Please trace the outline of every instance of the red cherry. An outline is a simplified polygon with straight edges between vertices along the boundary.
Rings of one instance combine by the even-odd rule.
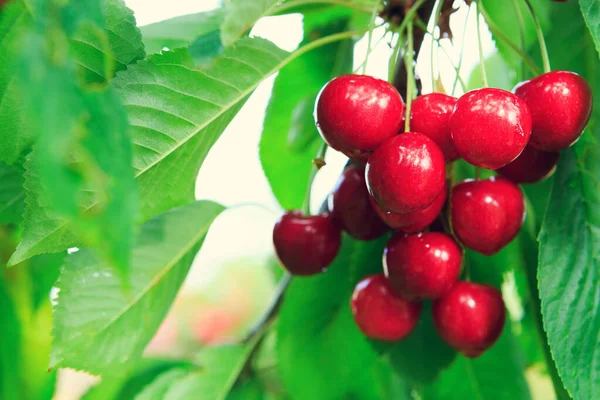
[[[464,181],[458,184],[452,189],[451,198],[451,220],[454,232],[463,244],[472,249],[487,255],[491,255],[497,252],[516,237],[522,225],[525,215],[525,208],[523,195],[518,186],[506,179],[493,177],[487,180],[476,181],[470,180]]]
[[[451,135],[459,155],[468,162],[476,166],[492,169],[497,169],[514,160],[524,149],[530,137],[531,131],[531,117],[526,103],[511,93],[500,89],[484,88],[468,92],[459,99],[450,118],[450,125]]]
[[[368,76],[358,75],[344,75],[333,79],[322,88],[317,100],[315,110],[315,121],[323,139],[333,148],[352,158],[359,158],[365,160],[383,141],[401,132],[402,116],[404,112],[404,103],[398,91],[388,82]]]
[[[351,301],[351,306],[355,321],[359,328],[367,337],[387,341],[398,341],[407,336],[414,328],[418,322],[421,311],[421,303],[408,300],[401,297],[394,293],[389,283],[382,273],[364,278],[356,285]]]
[[[410,213],[402,214],[393,213],[384,211],[377,205],[372,197],[370,197],[371,205],[379,217],[386,225],[395,230],[407,233],[415,233],[423,231],[428,226],[438,217],[447,199],[447,189],[445,184],[442,190],[435,199],[432,204],[421,210],[418,210]]]
[[[517,159],[502,168],[498,169],[498,173],[515,183],[534,183],[542,180],[550,176],[554,171],[558,162],[559,157],[559,153],[542,151],[536,149],[529,144]]]
[[[462,251],[452,238],[445,234],[434,232],[428,232],[415,235],[396,234],[389,240],[384,252],[383,262],[385,274],[396,293],[406,298],[415,300],[430,299],[437,299],[447,294],[456,282],[460,273],[462,261]]]
[[[330,214],[311,216],[304,216],[300,211],[292,211],[283,215],[275,225],[273,232],[273,241],[277,255],[281,263],[292,275],[303,276],[313,275],[325,270],[337,255],[341,244],[341,231]]]
[[[434,302],[432,310],[435,327],[441,338],[453,348],[470,358],[475,358],[479,356],[495,343],[503,330],[505,319],[505,310],[501,293],[496,289],[490,286],[462,281],[457,283],[447,295]]]
[[[449,119],[456,103],[457,99],[451,96],[441,93],[433,93],[417,97],[412,103],[411,110],[410,130],[414,132],[419,132],[434,140],[441,149],[447,162],[454,161],[460,157],[455,147],[450,134]]]
[[[515,94],[526,102],[531,112],[533,126],[530,144],[537,149],[546,151],[557,152],[570,146],[576,142],[582,134],[590,118],[593,103],[591,89],[585,79],[575,73],[566,71],[552,71],[518,85],[515,89]]]
[[[443,188],[445,183],[445,163],[443,153],[433,140],[422,134],[409,132],[392,137],[379,146],[369,159],[366,169],[366,178],[369,191],[382,210],[398,213],[408,213],[423,209],[432,204]]]
[[[334,217],[345,231],[351,236],[360,240],[371,240],[380,236],[386,232],[388,228],[379,217],[371,205],[370,196],[368,192],[365,180],[365,167],[358,165],[350,165],[345,170],[339,180],[337,186],[329,200],[331,212]]]

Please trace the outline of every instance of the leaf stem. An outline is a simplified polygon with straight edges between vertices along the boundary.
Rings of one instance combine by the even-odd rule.
[[[364,35],[369,29],[363,29],[361,30],[356,30],[343,32],[323,37],[319,39],[313,41],[301,47],[295,51],[292,55],[282,66],[286,65],[293,60],[299,57],[312,50],[333,42],[339,41],[352,38],[352,37]]]
[[[413,25],[412,20],[407,27],[407,48],[404,54],[404,60],[407,72],[407,84],[406,105],[405,128],[405,132],[410,132],[410,126],[411,106],[414,95],[415,88],[414,71],[414,48]]]
[[[482,44],[480,21],[482,17],[481,6],[481,0],[477,0],[476,4],[477,10],[477,19],[476,23],[477,29],[477,33],[478,49],[480,61],[481,78],[483,87],[489,87],[485,65],[485,59],[483,51],[483,42]]]
[[[540,48],[541,55],[543,63],[543,69],[545,73],[550,72],[551,69],[548,52],[541,25],[538,18],[534,8],[530,0],[524,0],[533,18]]]
[[[524,51],[504,34],[493,21],[487,13],[485,9],[482,4],[478,4],[481,13],[490,30],[495,36],[506,44],[514,51],[519,55],[525,64],[526,64],[533,74],[537,75],[541,75],[541,70],[535,63],[531,57],[527,55]]]

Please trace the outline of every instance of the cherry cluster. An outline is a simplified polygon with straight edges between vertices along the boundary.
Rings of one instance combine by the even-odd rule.
[[[342,230],[358,240],[372,240],[394,230],[383,253],[383,273],[366,277],[357,284],[350,304],[357,325],[367,337],[387,341],[402,340],[419,322],[423,300],[433,300],[432,312],[436,329],[445,342],[468,357],[478,357],[497,340],[504,326],[505,309],[501,293],[496,288],[460,279],[463,253],[459,244],[486,255],[495,254],[516,237],[525,218],[524,198],[518,184],[537,182],[550,175],[556,167],[560,151],[572,145],[581,135],[590,117],[592,104],[591,88],[583,78],[573,72],[553,71],[517,85],[513,93],[495,88],[483,88],[468,92],[458,99],[442,93],[423,94],[412,102],[409,125],[405,120],[405,104],[397,90],[385,81],[362,75],[343,75],[327,83],[319,95],[315,108],[316,124],[323,138],[332,148],[351,158],[330,198],[329,212],[308,217],[297,211],[286,213],[275,226],[273,236],[276,252],[283,266],[296,276],[311,275],[324,271],[335,258],[340,248]],[[460,158],[477,167],[495,170],[499,176],[483,180],[466,180],[451,187],[446,177],[446,165]],[[442,232],[427,227],[439,219],[444,221]]]

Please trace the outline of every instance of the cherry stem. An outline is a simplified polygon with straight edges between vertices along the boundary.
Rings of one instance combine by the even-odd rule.
[[[408,24],[407,31],[407,47],[404,54],[404,60],[407,72],[407,84],[406,105],[405,128],[405,132],[410,131],[410,126],[411,106],[414,95],[415,88],[414,71],[414,48],[413,25],[412,21]]]
[[[491,32],[499,39],[509,46],[513,51],[517,53],[525,64],[526,64],[533,74],[537,75],[541,74],[541,70],[535,63],[531,57],[526,54],[523,50],[505,35],[492,20],[489,15],[486,11],[482,4],[480,6],[480,11],[484,18]]]
[[[368,43],[366,55],[362,67],[362,74],[366,76],[367,67],[372,48],[373,31],[376,28],[375,23],[377,17],[379,5],[377,2],[373,8],[369,25],[368,38]]]
[[[482,18],[481,7],[481,0],[477,0],[476,4],[477,10],[477,34],[479,55],[480,61],[481,79],[483,87],[489,87],[488,83],[485,65],[485,59],[483,51],[483,45],[481,35],[480,19]]]
[[[543,68],[545,73],[551,72],[551,68],[546,44],[540,22],[538,18],[534,8],[530,0],[524,0],[533,18],[540,48],[543,64]]]
[[[512,4],[519,23],[519,33],[520,39],[521,49],[525,49],[525,25],[523,15],[520,8],[518,0],[512,0]],[[519,78],[520,80],[524,80],[525,76],[524,65],[524,61],[522,58],[520,67]]]
[[[437,43],[438,47],[438,53],[440,48],[439,40],[437,41],[435,39],[435,31],[439,24],[439,19],[441,14],[441,10],[443,5],[444,4],[442,0],[436,0],[433,17],[433,22],[434,22],[432,30],[430,33],[432,42],[431,43],[430,55],[431,69],[431,74],[432,92],[436,92],[436,83],[434,63],[434,56],[435,44]],[[440,31],[440,39],[441,37],[441,29]]]
[[[476,167],[475,170],[475,176],[476,180],[480,180],[481,178],[482,173],[482,169],[478,167]]]
[[[402,33],[398,33],[397,41],[392,54],[389,61],[388,70],[388,82],[392,83],[393,81],[395,72],[397,68],[398,58],[399,53],[401,47],[404,40]]]
[[[456,91],[457,83],[460,81],[463,87],[463,91],[466,92],[466,86],[460,75],[461,70],[464,57],[463,57],[466,41],[466,31],[471,10],[471,7],[468,7],[463,27],[463,35],[461,41],[459,61],[456,72],[456,76],[453,84],[451,93],[454,97]]]
[[[460,82],[462,88],[465,93],[467,90],[467,85],[459,74],[459,66],[455,65],[450,55],[447,51],[441,44],[439,38],[433,38],[433,34],[429,31],[423,22],[417,19],[416,25],[421,29],[427,33],[425,34],[431,35],[433,40],[438,44],[439,48],[443,51],[451,65],[456,73],[456,78],[457,82]],[[454,95],[454,89],[452,93]]]
[[[303,206],[302,211],[307,215],[311,215],[311,202],[312,186],[315,178],[318,172],[322,167],[326,165],[325,161],[325,157],[328,147],[328,146],[324,141],[321,147],[320,147],[316,158],[314,158],[312,162],[313,164],[311,172],[309,176],[307,189]]]

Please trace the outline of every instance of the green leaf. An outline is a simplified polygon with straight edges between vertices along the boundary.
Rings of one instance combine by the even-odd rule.
[[[21,356],[20,352],[22,328],[18,317],[16,308],[10,295],[7,283],[4,277],[0,275],[0,308],[2,311],[0,314],[0,324],[2,327],[2,340],[0,340],[0,398],[7,399],[17,399],[22,396],[21,387]],[[0,272],[4,275],[4,266]]]
[[[132,400],[159,376],[168,371],[176,370],[185,372],[191,370],[192,366],[191,362],[168,359],[141,359],[135,366],[131,372],[124,376],[112,377],[103,377],[102,381],[87,391],[81,400],[104,400],[108,399],[115,400]]]
[[[353,42],[349,40],[330,44],[297,58],[285,69],[280,72],[275,81],[265,116],[259,151],[262,166],[274,194],[284,209],[298,208],[302,206],[308,183],[312,162],[322,142],[318,140],[305,139],[306,146],[300,150],[294,145],[290,146],[289,136],[314,138],[318,133],[313,120],[312,124],[303,123],[300,133],[292,131],[299,128],[294,119],[294,114],[301,106],[306,108],[300,109],[304,116],[309,106],[303,104],[309,99],[315,99],[322,86],[336,75],[351,72],[353,48]],[[328,25],[314,25],[312,20],[317,19],[322,22],[323,15],[315,14],[307,14],[304,19],[305,31],[303,44],[325,35],[343,31],[348,27],[350,15],[346,9],[340,16],[338,8],[327,15],[337,17]]]
[[[124,293],[121,281],[106,264],[101,262],[89,250],[81,250],[67,258],[57,286],[60,291],[54,314],[55,319],[54,344],[51,361],[52,367],[68,367],[85,370],[95,374],[118,375],[132,366],[139,358],[169,309],[212,222],[223,209],[220,205],[205,201],[199,201],[163,214],[144,224],[135,244],[130,275],[130,289]]]
[[[174,49],[188,46],[198,38],[206,35],[220,32],[220,27],[223,22],[224,14],[223,9],[216,9],[216,10],[177,17],[141,27],[142,35],[146,50],[149,54],[158,53],[165,48],[173,50]]]
[[[600,279],[596,273],[600,267],[600,195],[598,189],[598,177],[600,173],[600,154],[598,144],[600,137],[600,109],[596,101],[591,121],[586,131],[574,149],[563,151],[555,176],[548,207],[539,238],[540,243],[538,277],[542,314],[549,345],[560,376],[568,392],[576,399],[594,398],[600,396],[600,370],[596,367],[600,362],[600,355],[596,351],[600,329],[600,316],[597,311],[600,304]],[[555,27],[547,36],[553,68],[570,70],[580,73],[589,83],[596,99],[600,98],[600,63],[588,30],[579,14],[578,4],[565,3],[554,8],[552,16]],[[560,28],[560,22],[570,20],[568,29]]]
[[[113,76],[115,72],[126,69],[128,65],[144,58],[145,53],[140,30],[136,25],[136,21],[133,12],[125,4],[124,0],[103,0],[104,32],[106,36],[99,34],[93,26],[84,26],[70,39],[72,52],[76,61],[83,73],[84,79],[88,82],[103,82]]]
[[[0,162],[0,224],[17,224],[21,221],[21,217],[25,206],[25,191],[23,186],[24,182],[22,167],[16,165],[12,166]]]
[[[244,39],[229,48],[206,70],[195,70],[191,56],[184,50],[154,55],[118,74],[113,83],[127,111],[131,128],[130,136],[133,143],[133,165],[141,199],[141,218],[146,220],[167,210],[193,201],[195,184],[198,171],[210,149],[258,84],[295,57],[263,39]],[[31,227],[11,262],[15,263],[37,254],[60,251],[80,244],[67,221],[46,213],[39,201],[28,196],[26,213]],[[32,173],[29,179],[36,180]]]
[[[490,349],[477,359],[468,359],[460,355],[449,369],[442,373],[438,381],[425,388],[423,398],[441,400],[469,399],[486,400],[490,399],[497,400],[527,400],[531,398],[528,386],[524,376],[524,361],[521,356],[518,346],[511,332],[510,324],[507,323],[503,333],[498,342]]]
[[[524,1],[518,1],[520,12],[523,18],[524,26],[522,27],[513,5],[512,1],[499,2],[494,0],[482,0],[484,7],[497,27],[516,45],[525,49],[531,49],[538,54],[537,39],[534,21]],[[519,72],[522,65],[520,56],[504,42],[493,35],[496,45],[503,59],[515,70]],[[544,30],[550,26],[549,18],[550,8],[551,1],[543,0],[530,0],[533,6]],[[524,35],[523,42],[521,36],[521,29],[523,29]],[[512,77],[518,79],[518,73]],[[491,77],[494,74],[487,74]]]
[[[592,38],[596,46],[597,51],[600,53],[600,3],[595,0],[580,0],[580,5],[582,14],[589,29]]]
[[[280,0],[226,0],[225,5],[225,15],[221,32],[221,40],[225,46],[229,46],[246,34],[261,17],[266,16],[273,12],[278,4]]]
[[[382,272],[381,257],[386,238],[369,242],[360,242],[345,238],[339,255],[326,273],[315,277],[294,279],[287,291],[281,308],[278,326],[277,348],[280,372],[286,389],[293,399],[311,399],[328,400],[348,398],[381,400],[388,397],[389,383],[389,368],[381,362],[378,355],[355,325],[350,308],[350,298],[356,283],[367,274]]]
[[[429,304],[424,304],[421,317],[418,325],[408,337],[396,343],[375,343],[376,347],[386,355],[391,365],[399,376],[409,384],[418,387],[435,380],[443,370],[447,368],[454,360],[456,356],[456,352],[446,345],[440,338],[435,330],[431,313],[431,308]]]
[[[60,273],[60,268],[64,261],[66,253],[57,253],[53,254],[45,254],[34,257],[29,260],[29,270],[32,277],[31,281],[32,301],[32,307],[35,311],[47,303],[50,297],[51,289],[57,281]]]
[[[205,348],[200,354],[197,361],[199,369],[183,374],[173,371],[168,372],[160,376],[139,395],[135,400],[169,400],[188,399],[225,400],[232,389],[254,345],[250,343],[246,345],[236,345]]]

